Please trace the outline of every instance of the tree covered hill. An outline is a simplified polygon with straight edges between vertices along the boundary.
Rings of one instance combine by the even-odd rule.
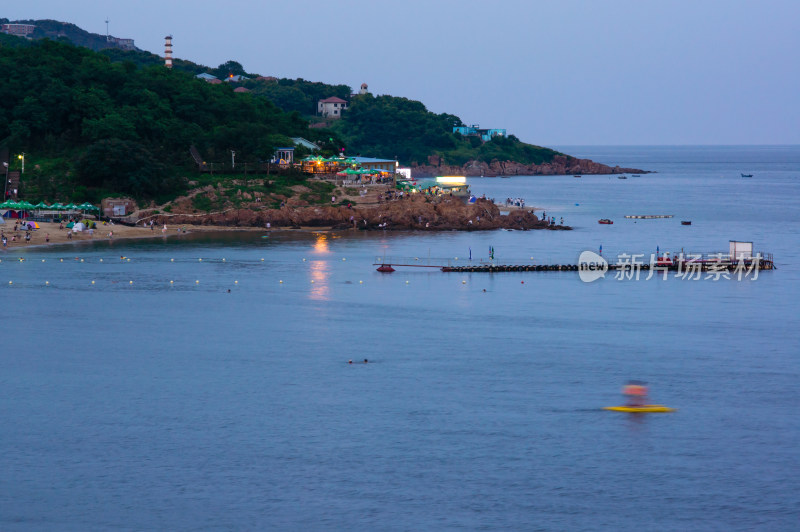
[[[400,160],[410,163],[427,164],[428,156],[437,155],[449,165],[463,165],[470,161],[512,160],[524,164],[539,164],[550,161],[559,153],[553,150],[523,143],[513,135],[506,137],[496,137],[484,143],[479,137],[464,137],[452,131],[454,126],[464,125],[459,117],[448,113],[436,114],[428,111],[421,102],[387,95],[375,97],[370,94],[354,96],[349,107],[333,127],[352,150],[368,153],[379,153],[389,157],[397,156]]]
[[[15,152],[35,153],[39,160],[58,160],[61,175],[54,176],[51,191],[44,186],[43,194],[52,196],[66,180],[73,187],[97,188],[147,197],[159,196],[181,187],[175,178],[190,162],[188,147],[194,144],[210,161],[225,160],[230,149],[235,148],[241,161],[271,158],[275,146],[289,144],[288,136],[307,135],[307,123],[296,113],[286,113],[264,98],[235,93],[229,84],[210,85],[178,70],[171,71],[159,66],[138,66],[132,61],[113,62],[106,56],[87,49],[49,40],[29,41],[4,35],[0,42],[0,70],[6,74],[0,90],[0,143]]]
[[[36,191],[48,198],[67,194],[113,192],[153,198],[177,193],[183,186],[180,177],[192,168],[188,148],[194,144],[206,160],[217,163],[229,160],[230,150],[236,150],[238,162],[266,160],[272,156],[275,146],[290,145],[289,137],[301,136],[321,144],[328,155],[346,147],[347,153],[399,159],[402,164],[427,164],[431,155],[449,165],[462,165],[470,161],[513,161],[524,164],[549,163],[558,152],[520,142],[515,136],[497,137],[487,142],[453,133],[453,125],[463,125],[458,115],[430,113],[421,102],[393,96],[352,95],[349,86],[263,76],[245,71],[240,63],[231,60],[214,68],[175,58],[173,70],[164,69],[162,57],[143,51],[104,47],[106,37],[88,33],[68,23],[36,20],[37,30],[58,36],[57,41],[48,38],[29,40],[0,33],[0,68],[5,73],[0,88],[0,148],[36,154],[39,176]],[[331,95],[350,100],[349,109],[327,129],[309,129],[309,122],[316,122],[316,102]],[[234,93],[237,84],[209,84],[193,77],[203,71],[222,78],[235,73],[251,78],[237,85],[251,90],[248,94]],[[100,48],[99,53],[84,47]]]
[[[0,24],[10,23],[27,24],[35,25],[36,27],[31,37],[34,39],[39,39],[48,38],[52,40],[65,40],[77,46],[85,47],[97,51],[117,48],[116,44],[107,40],[107,36],[89,32],[73,24],[48,19],[34,20],[20,20],[10,21],[4,18],[0,18]]]

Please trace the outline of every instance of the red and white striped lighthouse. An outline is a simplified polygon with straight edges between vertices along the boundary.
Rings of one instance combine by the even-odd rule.
[[[171,69],[173,65],[172,62],[172,37],[173,36],[169,35],[165,37],[165,54],[164,58],[165,60],[165,68]]]

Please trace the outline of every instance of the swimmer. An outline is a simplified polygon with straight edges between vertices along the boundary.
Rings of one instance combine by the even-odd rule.
[[[348,364],[352,364],[353,362],[351,358],[349,361],[348,359]]]
[[[368,362],[369,361],[365,358],[364,360],[364,364],[367,364]]]
[[[623,394],[627,399],[627,406],[634,407],[639,407],[644,405],[647,403],[648,389],[646,385],[648,383],[641,381],[631,380],[623,387]]]

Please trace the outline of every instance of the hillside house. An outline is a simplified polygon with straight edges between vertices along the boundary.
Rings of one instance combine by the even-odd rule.
[[[36,27],[35,25],[27,24],[2,24],[0,30],[4,33],[21,37],[27,37],[31,35],[34,31]]]
[[[318,101],[318,114],[324,117],[336,118],[340,118],[343,110],[347,109],[347,102],[340,98],[334,96]]]

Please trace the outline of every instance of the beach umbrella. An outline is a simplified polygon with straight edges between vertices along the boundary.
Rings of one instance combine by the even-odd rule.
[[[47,204],[42,201],[34,206],[37,209],[44,210],[49,208]]]
[[[73,203],[71,203],[65,206],[64,207],[65,210],[75,210],[79,208]]]
[[[359,174],[361,173],[360,170],[348,168],[342,172],[349,175]]]
[[[17,203],[11,200],[6,200],[6,201],[1,204],[0,203],[0,208],[15,208],[16,204]]]
[[[65,206],[59,202],[55,203],[48,208],[51,210],[64,210],[65,208]]]
[[[28,201],[24,201],[19,203],[19,208],[25,210],[30,210],[35,208],[35,206]]]

